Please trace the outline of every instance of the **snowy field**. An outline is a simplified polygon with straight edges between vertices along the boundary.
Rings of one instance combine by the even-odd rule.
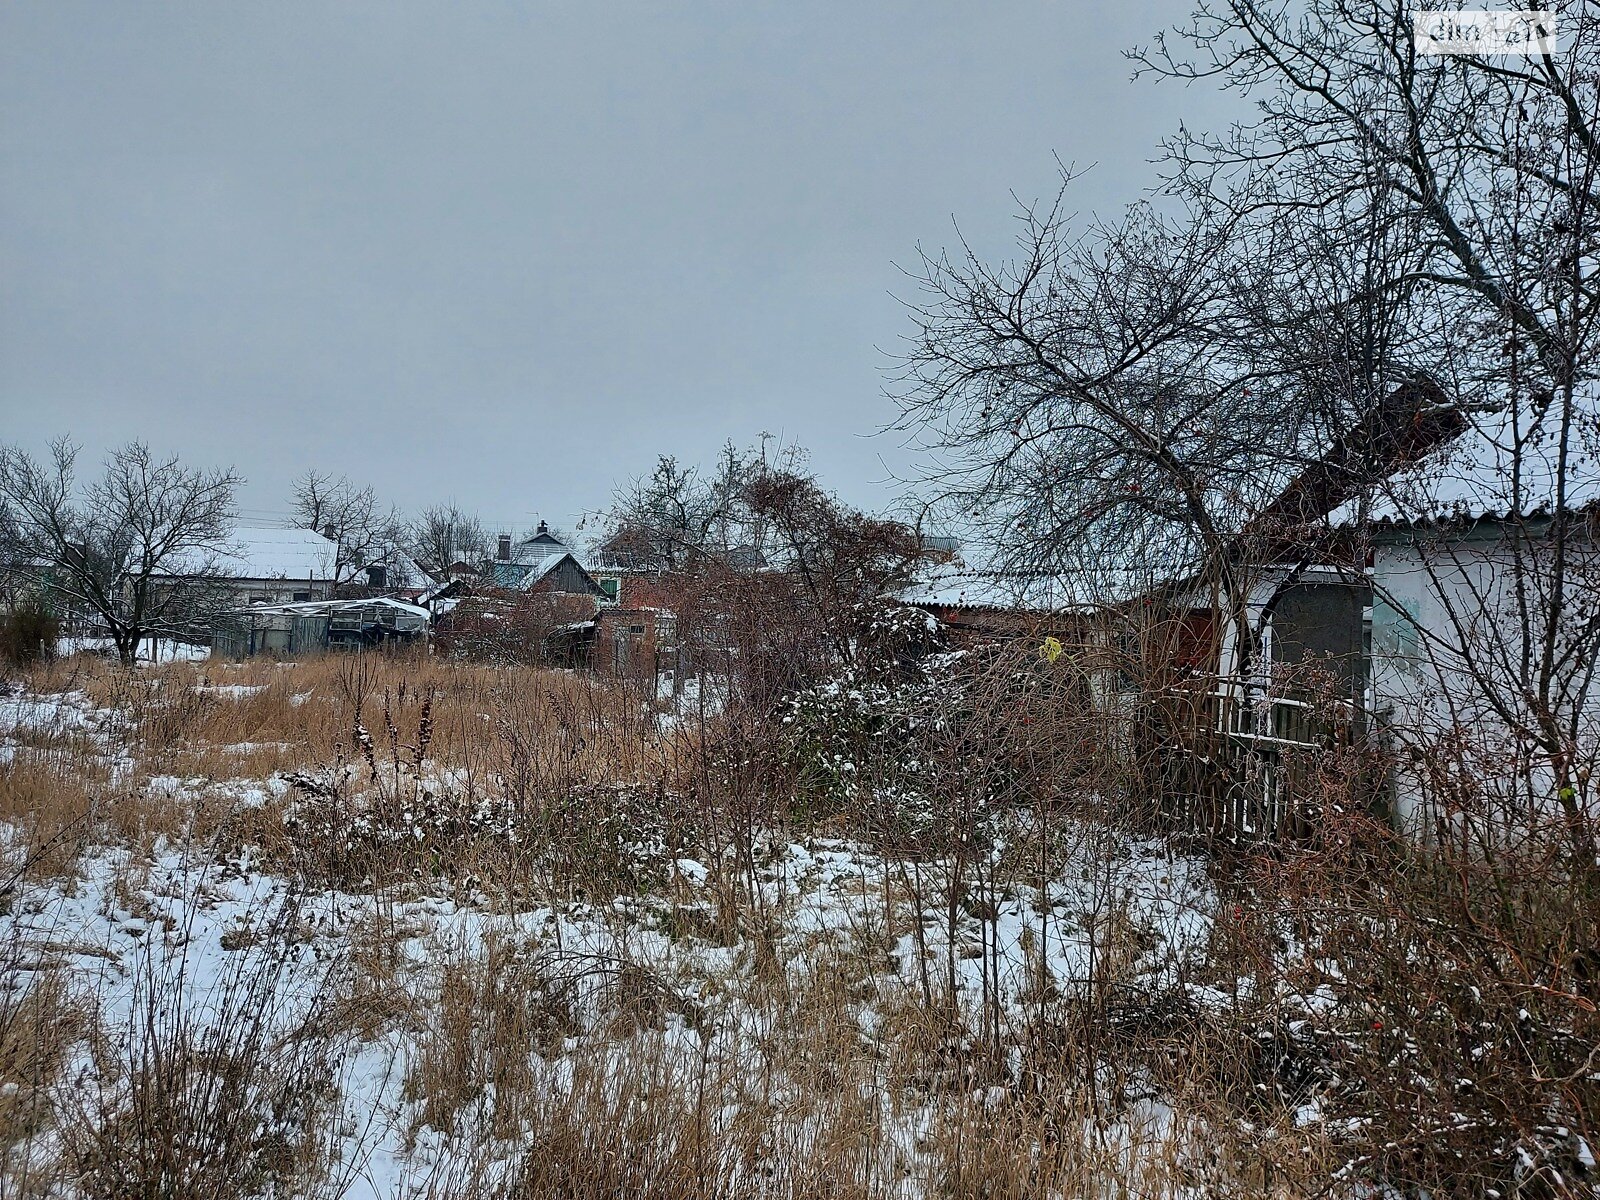
[[[1213,901],[1201,866],[1149,843],[1104,844],[1087,828],[1056,832],[1063,860],[1043,889],[988,871],[982,900],[948,904],[950,863],[890,861],[849,838],[792,839],[757,830],[746,844],[669,850],[647,825],[626,834],[638,890],[595,896],[550,876],[518,899],[448,874],[372,887],[321,887],[281,849],[262,849],[304,821],[306,771],[277,770],[258,778],[172,773],[149,762],[135,715],[72,689],[43,695],[12,690],[0,699],[0,757],[58,762],[67,753],[96,780],[82,818],[51,845],[31,844],[21,818],[2,827],[10,878],[0,932],[13,1015],[46,993],[69,1019],[55,1075],[28,1098],[50,1117],[26,1123],[7,1151],[12,1177],[110,1179],[116,1172],[80,1149],[66,1113],[111,1137],[144,1104],[152,1064],[186,1063],[184,1104],[222,1104],[284,1126],[274,1144],[293,1143],[296,1167],[282,1178],[250,1137],[216,1135],[261,1187],[379,1198],[508,1184],[527,1175],[541,1107],[626,1104],[641,1072],[715,1129],[709,1143],[753,1157],[718,1168],[731,1180],[767,1187],[777,1166],[793,1173],[840,1113],[841,1093],[817,1095],[811,1041],[831,1047],[833,1083],[871,1101],[870,1174],[880,1194],[923,1195],[942,1170],[933,1132],[954,1094],[977,1112],[1002,1106],[1027,1075],[1025,1032],[1045,996],[1079,994],[1116,945],[1121,973],[1170,971],[1205,941]],[[1118,1116],[1101,1134],[1124,1149],[1161,1134],[1169,1115],[1153,1096]],[[269,685],[221,682],[167,679],[210,706],[247,705]],[[424,760],[406,795],[451,787],[451,771]],[[236,1056],[253,1077],[215,1079],[193,1062]],[[979,1068],[962,1057],[997,1028],[1002,1060]],[[293,752],[289,742],[224,744],[228,755]],[[357,809],[394,799],[376,788],[346,797]],[[926,1046],[932,1009],[944,1049]]]
[[[1387,1181],[1481,1152],[1471,1179],[1591,1181],[1590,1139],[1558,1105],[1593,1087],[1584,996],[1506,977],[1492,993],[1440,912],[1456,892],[1371,872],[1340,845],[1204,858],[1077,810],[908,796],[903,777],[876,812],[798,804],[716,725],[727,701],[710,688],[638,689],[577,674],[374,657],[118,665],[81,655],[0,688],[0,1195],[71,1197],[123,1195],[592,1198],[1062,1196],[1388,1195]],[[1522,1130],[1495,1088],[1551,1088],[1562,1116]],[[872,806],[872,759],[849,772],[829,748],[830,775]]]

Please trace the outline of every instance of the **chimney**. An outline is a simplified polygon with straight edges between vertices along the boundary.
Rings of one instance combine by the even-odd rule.
[[[498,561],[507,562],[510,560],[511,545],[511,536],[508,534],[500,534],[498,538],[497,557]]]
[[[547,523],[543,520],[541,520],[538,525],[536,533],[537,536],[543,536],[548,535],[549,532]]]
[[[334,524],[330,522],[325,524],[322,530],[322,534],[328,541],[336,541],[336,528]]]

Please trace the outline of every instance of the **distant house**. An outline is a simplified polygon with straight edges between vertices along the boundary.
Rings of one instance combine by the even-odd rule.
[[[0,612],[10,612],[23,601],[37,598],[52,603],[56,566],[49,559],[29,557],[0,561]]]
[[[604,608],[596,620],[596,633],[592,664],[599,669],[620,676],[639,678],[657,675],[665,667],[669,668],[677,662],[676,619],[672,613],[658,608],[643,607],[634,609]]]
[[[487,564],[485,573],[498,586],[508,588],[521,588],[533,571],[543,567],[548,559],[563,554],[571,554],[573,549],[551,533],[546,522],[541,520],[534,534],[515,542],[510,534],[499,534],[495,558]]]
[[[624,549],[610,549],[603,547],[589,556],[588,566],[593,576],[612,603],[624,604],[634,602],[630,593],[636,587],[636,581],[661,577],[662,571],[658,564],[650,558]]]
[[[1064,615],[1077,608],[1072,591],[1063,580],[1046,574],[995,570],[969,563],[952,550],[946,558],[930,562],[919,574],[919,578],[896,594],[900,603],[928,612],[961,640],[980,639],[1057,631],[1065,624],[1073,624]]]
[[[585,564],[613,602],[628,608],[654,603],[644,597],[658,590],[651,581],[664,580],[714,563],[736,574],[748,575],[771,569],[772,565],[763,549],[753,545],[723,546],[701,545],[680,548],[674,553],[665,553],[650,532],[630,527],[613,534],[586,557]]]
[[[545,558],[539,565],[531,567],[516,586],[517,590],[533,594],[558,594],[592,596],[598,604],[609,599],[605,590],[569,550]]]
[[[510,535],[500,534],[495,558],[485,565],[482,577],[501,588],[537,594],[555,593],[592,596],[599,602],[607,602],[615,598],[590,572],[571,547],[552,534],[544,521],[540,521],[535,533],[515,543]]]
[[[408,599],[413,599],[429,588],[433,581],[404,550],[394,546],[386,546],[374,553],[353,581],[355,585],[376,592],[390,593]]]
[[[237,526],[214,552],[189,551],[173,556],[153,578],[154,583],[207,579],[230,592],[241,605],[289,603],[326,600],[332,598],[338,551],[337,543],[312,530]]]

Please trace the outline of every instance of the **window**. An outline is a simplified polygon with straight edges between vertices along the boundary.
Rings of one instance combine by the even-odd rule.
[[[1420,658],[1417,601],[1413,598],[1387,596],[1380,593],[1374,597],[1372,608],[1371,641],[1373,658],[1389,660],[1403,669],[1414,673],[1419,668]]]
[[[628,625],[628,634],[635,636],[643,636],[646,632],[646,626],[642,624]]]
[[[297,591],[292,594],[292,600],[295,602],[307,602],[312,600],[312,595],[310,591]]]

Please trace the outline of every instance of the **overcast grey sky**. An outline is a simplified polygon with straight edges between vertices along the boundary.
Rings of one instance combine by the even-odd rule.
[[[452,499],[498,523],[544,517],[570,525],[665,452],[708,461],[725,438],[750,444],[763,430],[808,447],[823,481],[862,506],[889,503],[885,466],[905,461],[893,439],[870,436],[892,413],[883,393],[888,356],[908,329],[896,264],[951,241],[953,217],[980,247],[1003,248],[1018,195],[1049,195],[1059,159],[1096,167],[1078,189],[1079,205],[1111,214],[1152,183],[1155,141],[1182,119],[1195,126],[1223,109],[1211,93],[1133,82],[1120,50],[1183,17],[1186,0],[851,3],[485,3],[149,4],[8,0],[0,5],[0,438],[36,448],[68,431],[92,453],[137,436],[199,464],[234,464],[249,480],[240,500],[250,516],[284,512],[289,479],[310,465],[351,475],[407,509]]]

